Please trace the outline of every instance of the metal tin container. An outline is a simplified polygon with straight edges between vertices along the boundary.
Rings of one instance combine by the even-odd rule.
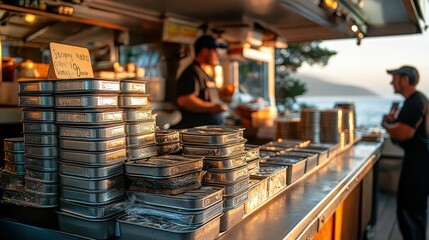
[[[57,134],[31,134],[28,133],[24,134],[24,140],[25,144],[44,146],[56,146],[58,143],[58,138]]]
[[[129,108],[131,109],[123,109],[124,113],[124,121],[129,122],[141,121],[145,121],[152,120],[153,115],[152,114],[152,109],[150,108],[141,108],[135,109]]]
[[[164,144],[169,143],[176,142],[180,141],[180,132],[176,130],[168,129],[165,130],[161,129],[156,129],[155,132],[156,143],[159,144]]]
[[[165,195],[149,193],[129,191],[126,193],[131,197],[135,197],[135,201],[139,203],[143,203],[157,206],[168,207],[183,210],[202,210],[222,201],[223,197],[222,196],[223,188],[218,187],[206,186],[201,186],[201,188],[187,191],[183,193],[176,195]]]
[[[21,107],[44,108],[53,108],[55,105],[55,97],[52,95],[20,95],[19,98],[19,103],[18,105]]]
[[[131,147],[127,149],[127,156],[129,160],[137,160],[152,157],[157,155],[156,148],[155,144],[151,146],[146,146],[133,148],[135,147]]]
[[[12,173],[4,171],[5,170],[0,170],[1,176],[0,187],[0,189],[2,185],[4,187],[8,186],[23,185],[24,185],[24,176],[22,175],[17,175],[16,173]]]
[[[43,146],[29,145],[25,145],[25,154],[27,157],[38,158],[56,158],[59,156],[58,152],[58,148],[53,146]]]
[[[179,152],[181,149],[181,144],[178,142],[174,143],[162,144],[156,145],[157,150],[157,154],[160,155],[171,154]]]
[[[310,171],[317,166],[318,160],[318,155],[314,153],[313,153],[298,151],[292,150],[294,151],[289,151],[284,153],[283,152],[281,156],[289,157],[290,156],[295,156],[299,157],[304,158],[306,159],[305,172],[309,172]]]
[[[124,187],[122,186],[114,188],[107,190],[93,191],[85,190],[74,188],[62,186],[60,189],[61,197],[69,201],[83,204],[92,205],[96,205],[105,204],[115,200],[116,199],[122,199],[124,196]]]
[[[116,222],[116,215],[105,218],[99,219],[90,218],[86,218],[71,214],[61,211],[62,212],[57,212],[59,228],[61,231],[79,235],[94,239],[110,239],[115,236]]]
[[[53,172],[37,171],[29,169],[26,169],[25,173],[27,178],[28,177],[33,178],[47,183],[49,182],[51,183],[60,181],[59,180],[58,173],[55,171]]]
[[[86,95],[82,94],[83,95],[57,95],[55,99],[55,107],[58,108],[84,108],[82,109],[89,108],[118,108],[118,98],[117,94],[90,94]]]
[[[58,128],[56,124],[52,123],[43,123],[27,122],[23,122],[23,133],[26,134],[55,134],[58,132]]]
[[[248,171],[252,171],[251,170],[259,168],[259,163],[260,159],[254,159],[254,160],[247,162],[247,167]]]
[[[22,112],[22,119],[24,123],[31,122],[41,122],[45,123],[50,122],[54,122],[56,118],[54,109],[23,109]]]
[[[124,108],[145,108],[149,107],[149,94],[120,94],[119,97],[119,106],[123,107]]]
[[[128,147],[134,147],[143,146],[154,145],[155,143],[155,133],[146,133],[148,134],[136,135],[130,135],[126,137],[127,148]]]
[[[20,152],[13,152],[5,150],[4,153],[4,159],[12,162],[17,164],[21,163],[25,163],[25,158],[24,151]]]
[[[304,148],[300,148],[293,150],[295,151],[304,152],[313,153],[318,155],[318,164],[320,164],[326,162],[328,159],[328,151],[329,150],[325,149],[312,148],[308,146]]]
[[[232,143],[236,143],[239,141],[238,136],[236,132],[226,131],[213,131],[204,129],[191,128],[185,129],[181,131],[181,139],[184,144],[197,144],[202,145],[206,144],[215,145],[223,145]]]
[[[268,194],[269,198],[273,197],[274,196],[279,192],[286,188],[287,182],[286,172],[288,167],[270,166],[261,166],[259,170],[255,175],[252,175],[252,177],[268,177]]]
[[[92,140],[86,141],[88,140],[79,140],[65,139],[61,138],[60,141],[60,145],[61,149],[77,150],[84,151],[103,151],[126,148],[126,141],[125,137],[121,137],[119,138],[107,140],[97,140],[99,141]]]
[[[246,178],[236,183],[228,185],[220,184],[208,183],[204,183],[205,186],[211,186],[222,187],[223,189],[223,196],[226,197],[233,196],[247,189],[248,189],[249,178]]]
[[[146,93],[146,81],[142,80],[130,80],[126,79],[120,81],[120,89],[121,93],[138,93],[142,94]]]
[[[224,197],[223,205],[225,210],[236,208],[248,201],[248,189],[245,189],[245,190],[233,196]]]
[[[150,133],[153,133],[155,130],[156,125],[154,120],[150,120],[145,122],[131,123],[126,123],[125,127],[125,131],[127,135],[138,135]]]
[[[55,92],[58,93],[83,92],[102,92],[119,93],[120,89],[119,81],[115,80],[95,79],[71,79],[69,80],[60,80],[56,81],[55,88]]]
[[[96,205],[92,206],[71,202],[64,199],[60,199],[60,207],[61,211],[68,213],[86,218],[96,219],[103,218],[107,218],[122,213],[125,209],[126,205],[126,201],[116,201],[111,203],[100,205]]]
[[[60,162],[59,167],[60,165],[60,173],[64,175],[74,176],[84,178],[96,180],[95,179],[105,178],[116,175],[124,173],[124,163],[122,159],[118,161],[112,162],[114,164],[102,167],[98,166],[92,166],[73,164],[64,162]]]
[[[124,175],[119,175],[106,178],[102,179],[95,179],[81,178],[73,176],[65,175],[60,174],[60,182],[63,188],[64,187],[70,187],[87,190],[94,191],[106,191],[110,189],[122,186],[124,186],[125,181],[124,179]]]
[[[104,140],[123,137],[125,136],[125,124],[114,124],[112,125],[108,125],[86,126],[75,126],[59,125],[59,135],[61,138],[68,139],[95,140]]]
[[[122,123],[123,119],[122,111],[114,109],[106,109],[102,110],[80,110],[79,112],[73,111],[56,111],[56,119],[57,123],[66,124],[85,124],[92,125],[103,124],[107,124]]]
[[[182,146],[183,154],[186,155],[212,156],[219,157],[226,157],[236,155],[244,152],[244,142],[239,142],[241,143],[218,146],[207,145],[203,146],[203,145],[199,146],[193,145],[184,145]]]
[[[196,128],[200,129],[204,129],[214,131],[226,131],[235,132],[237,133],[237,137],[239,141],[243,141],[244,140],[244,136],[243,138],[245,128],[237,126],[232,126],[214,125],[207,125],[203,126],[196,127]]]
[[[13,186],[8,186],[4,189],[2,197],[3,200],[12,200],[21,201],[25,201],[25,190],[24,186],[20,185],[15,185]]]
[[[25,200],[34,204],[38,206],[39,207],[54,207],[58,205],[58,197],[57,193],[43,193],[26,189],[25,194]]]
[[[125,215],[118,218],[119,225],[121,233],[121,238],[126,239],[134,240],[141,239],[159,239],[182,240],[189,240],[198,239],[213,240],[217,238],[219,234],[220,228],[220,218],[218,217],[207,223],[203,225],[199,226],[192,227],[186,226],[180,226],[167,223],[164,228],[159,228],[160,225],[151,221],[151,219],[146,219],[146,220],[133,216],[129,216]]]
[[[296,156],[284,157],[279,156],[277,157],[272,157],[268,158],[261,162],[261,165],[268,166],[279,165],[283,166],[287,166],[287,184],[290,184],[294,182],[304,175],[305,172],[306,160]]]
[[[24,147],[24,138],[22,137],[18,137],[14,138],[7,138],[3,139],[4,145],[4,150],[16,153],[19,152],[24,152],[25,148]]]
[[[246,161],[250,161],[255,159],[259,159],[260,158],[259,154],[260,146],[255,145],[245,144],[246,157]]]
[[[119,161],[125,161],[127,157],[126,156],[126,149],[121,149],[112,151],[94,152],[88,152],[68,150],[64,149],[60,151],[60,157],[61,161],[74,163],[77,164],[82,164],[90,166],[106,166],[110,165]]]
[[[240,223],[243,218],[244,214],[244,205],[241,205],[236,208],[227,210],[224,210],[224,214],[221,218],[220,225],[220,231],[223,232],[228,230]]]
[[[211,183],[229,184],[228,185],[232,184],[249,177],[246,166],[244,166],[239,168],[233,169],[223,170],[225,169],[209,169],[205,175],[204,178],[204,182]]]
[[[36,192],[43,193],[51,194],[55,194],[55,196],[57,196],[59,188],[59,187],[58,183],[49,183],[41,181],[38,179],[31,178],[29,177],[25,177],[25,185],[26,189]]]
[[[254,178],[251,177],[249,181],[248,200],[244,205],[245,210],[245,214],[249,214],[257,208],[262,204],[268,199],[268,177]]]
[[[167,177],[182,174],[199,170],[202,170],[203,164],[203,157],[186,157],[178,155],[168,155],[162,156],[152,157],[146,160],[129,161],[125,163],[125,173],[130,174],[148,176],[163,177]]]
[[[54,81],[50,80],[20,80],[18,81],[19,87],[18,93],[23,94],[40,94],[53,93],[54,89]]]
[[[240,167],[246,165],[246,155],[244,154],[237,154],[239,155],[228,157],[218,157],[220,158],[206,157],[204,159],[204,169],[210,169],[214,168],[219,169],[232,169]]]
[[[16,164],[13,162],[6,160],[4,160],[4,170],[8,172],[14,173],[20,175],[24,175],[25,173],[25,164]]]

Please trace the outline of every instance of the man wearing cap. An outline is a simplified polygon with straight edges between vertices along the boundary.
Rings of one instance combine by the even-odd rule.
[[[404,149],[404,154],[397,195],[397,216],[400,229],[404,239],[426,239],[427,207],[427,199],[429,192],[429,103],[427,98],[420,92],[416,90],[416,86],[419,81],[419,74],[416,68],[409,66],[403,66],[398,69],[387,70],[387,73],[392,75],[392,84],[395,92],[405,97],[405,100],[399,114],[392,113],[388,115],[384,115],[382,125],[387,131],[394,142]]]
[[[187,128],[204,125],[218,125],[223,123],[220,113],[224,112],[228,107],[220,101],[217,89],[213,80],[203,69],[207,66],[213,66],[219,63],[218,57],[216,49],[223,46],[219,45],[213,37],[208,35],[204,35],[196,40],[194,44],[195,56],[194,60],[183,72],[177,82],[178,94],[177,103],[182,115],[182,120],[174,128]]]

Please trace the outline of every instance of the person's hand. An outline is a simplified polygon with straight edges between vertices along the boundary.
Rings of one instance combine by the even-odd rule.
[[[382,126],[385,127],[385,124],[389,124],[394,122],[395,118],[390,114],[385,114],[387,115],[383,115]]]
[[[217,114],[225,111],[229,109],[229,108],[226,104],[222,103],[217,103],[219,104],[215,104],[211,110],[211,111],[213,114]]]

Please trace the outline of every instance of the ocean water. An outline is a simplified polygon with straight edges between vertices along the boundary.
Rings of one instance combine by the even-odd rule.
[[[345,97],[337,96],[327,97],[323,96],[321,97],[301,97],[297,98],[298,104],[302,104],[309,105],[313,106],[321,110],[326,109],[333,108],[337,102],[349,102],[354,103],[355,108],[356,120],[356,126],[380,126],[383,114],[387,114],[389,112],[392,102],[398,101],[402,102],[403,98],[400,96],[349,96]]]

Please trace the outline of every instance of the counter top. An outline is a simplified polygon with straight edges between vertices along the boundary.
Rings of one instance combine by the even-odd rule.
[[[286,190],[244,219],[236,226],[221,235],[220,239],[304,239],[307,237],[302,235],[309,231],[315,233],[323,226],[324,220],[329,218],[333,213],[338,205],[372,168],[379,156],[381,149],[382,143],[366,142],[358,142],[347,150],[333,158],[326,164],[304,178],[286,188]]]

